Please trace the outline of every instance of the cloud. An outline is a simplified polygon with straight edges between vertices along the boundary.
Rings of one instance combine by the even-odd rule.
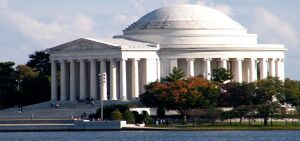
[[[4,9],[8,8],[8,4],[7,0],[0,0],[0,9]]]
[[[189,2],[189,0],[162,0],[163,5],[166,6],[171,5],[184,4],[188,4]]]
[[[129,4],[131,5],[140,12],[145,12],[145,0],[128,0]]]
[[[217,4],[207,0],[197,0],[195,3],[199,5],[201,5],[213,8],[229,16],[235,15],[235,14],[230,6],[225,4]]]
[[[284,20],[281,19],[267,10],[263,8],[259,7],[260,8],[256,8],[254,15],[254,20],[251,26],[250,25],[251,30],[255,31],[261,38],[264,42],[271,43],[282,43],[287,44],[291,46],[296,46],[299,42],[296,31],[294,29],[289,23]]]
[[[4,9],[0,10],[0,20],[3,20],[9,23],[11,23],[11,27],[16,29],[22,34],[29,40],[35,41],[37,43],[43,43],[43,46],[47,46],[56,44],[71,39],[73,39],[80,36],[78,35],[92,34],[95,25],[95,21],[91,17],[81,14],[76,15],[68,16],[58,19],[52,19],[48,22],[43,22],[21,11],[14,10],[7,8],[9,9]],[[50,44],[44,44],[48,42]]]
[[[122,24],[126,23],[127,24],[132,23],[137,20],[138,20],[139,17],[134,15],[124,14],[118,14],[114,16],[113,19],[115,22],[120,23],[124,23]]]

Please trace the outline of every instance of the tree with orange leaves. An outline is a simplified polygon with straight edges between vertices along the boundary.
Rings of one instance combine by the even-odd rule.
[[[140,96],[140,100],[143,104],[147,106],[152,107],[164,108],[168,110],[176,110],[182,114],[183,114],[186,109],[190,109],[204,107],[212,107],[216,106],[219,94],[217,87],[207,80],[201,77],[193,77],[183,78],[176,79],[162,79],[167,81],[157,82],[153,82],[145,86],[145,92]],[[178,76],[174,72],[182,74],[182,72],[178,71],[173,71],[170,75],[165,78],[170,78],[173,76]]]

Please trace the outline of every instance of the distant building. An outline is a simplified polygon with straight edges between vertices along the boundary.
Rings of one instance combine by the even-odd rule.
[[[169,74],[174,66],[180,68],[185,72],[187,76],[203,75],[206,79],[211,79],[211,73],[214,68],[227,68],[234,76],[234,81],[241,82],[243,81],[250,82],[270,76],[277,77],[282,80],[284,79],[284,54],[286,50],[282,44],[257,44],[257,34],[248,34],[247,29],[224,14],[214,9],[197,5],[178,5],[176,6],[166,7],[155,10],[147,14],[124,30],[122,35],[107,39],[97,39],[83,38],[76,40],[48,49],[51,59],[51,71],[52,75],[51,80],[51,100],[69,101],[82,100],[88,98],[108,100],[131,100],[137,98],[143,91],[143,86],[148,83],[159,79]],[[58,63],[60,66],[60,83],[58,83],[57,77]],[[58,84],[60,84],[60,95],[58,95]]]

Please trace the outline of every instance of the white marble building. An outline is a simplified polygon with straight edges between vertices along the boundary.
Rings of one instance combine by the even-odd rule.
[[[72,101],[89,98],[108,100],[131,100],[137,98],[143,91],[143,86],[148,83],[159,79],[169,74],[173,67],[178,67],[185,71],[187,76],[203,75],[206,79],[211,79],[211,73],[214,68],[227,68],[234,76],[234,81],[241,82],[243,81],[250,82],[270,76],[279,77],[282,81],[284,78],[284,54],[286,50],[282,44],[257,44],[257,34],[248,34],[247,29],[221,12],[210,8],[197,5],[178,5],[158,9],[147,14],[123,30],[123,34],[109,39],[97,39],[83,38],[76,40],[51,48],[47,50],[50,54],[51,62],[51,100],[68,101]],[[60,80],[57,80],[58,71],[60,74]]]

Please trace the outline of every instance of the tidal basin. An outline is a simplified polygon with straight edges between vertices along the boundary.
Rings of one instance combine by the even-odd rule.
[[[0,133],[0,139],[4,141],[141,141],[139,140],[148,141],[210,141],[216,140],[221,141],[293,141],[300,140],[300,131],[292,130],[278,130],[276,131],[97,131],[75,132],[4,132]]]

